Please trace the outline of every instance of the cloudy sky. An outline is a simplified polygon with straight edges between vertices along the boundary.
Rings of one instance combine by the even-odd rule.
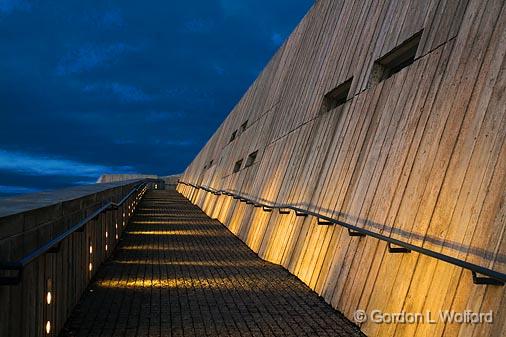
[[[94,182],[101,173],[137,172],[165,175],[183,171],[310,7],[315,0],[205,0],[183,1],[67,0],[63,1],[37,0],[0,0],[0,195],[32,192]]]

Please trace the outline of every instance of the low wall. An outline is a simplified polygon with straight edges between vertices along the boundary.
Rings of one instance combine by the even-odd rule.
[[[102,183],[119,182],[131,180],[136,179],[155,179],[159,178],[155,175],[133,174],[102,174],[97,181],[97,183]]]
[[[134,179],[145,179],[158,180],[159,185],[158,189],[175,189],[180,175],[159,176],[153,175],[129,174],[105,174],[100,176],[100,177],[97,181],[97,183],[119,182]]]
[[[63,326],[72,309],[79,299],[98,267],[113,251],[121,235],[124,226],[133,212],[134,193],[120,208],[103,213],[85,226],[83,232],[74,232],[62,242],[58,250],[41,255],[23,269],[21,282],[16,285],[0,285],[0,336],[56,336]],[[16,261],[76,224],[102,206],[111,201],[118,202],[142,181],[136,180],[115,183],[98,184],[9,198],[0,199],[0,263]],[[6,276],[4,271],[1,276]]]

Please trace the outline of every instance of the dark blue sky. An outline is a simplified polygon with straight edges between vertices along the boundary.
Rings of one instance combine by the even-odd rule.
[[[0,0],[0,194],[24,193],[92,182],[102,173],[136,172],[166,175],[183,171],[266,64],[276,50],[311,6],[314,0],[230,0],[170,1],[74,1]]]

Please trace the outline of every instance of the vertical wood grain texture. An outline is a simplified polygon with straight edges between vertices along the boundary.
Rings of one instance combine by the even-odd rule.
[[[129,219],[127,206],[100,215],[96,220],[89,222],[83,232],[76,232],[62,242],[58,251],[45,253],[24,268],[21,284],[0,287],[0,300],[2,304],[0,311],[0,336],[57,336],[63,325],[100,264],[108,258],[118,241],[114,234],[120,235],[123,228],[120,223],[116,232],[114,218],[122,219],[125,211],[125,219]],[[66,201],[56,203],[50,206],[0,218],[0,261],[15,261],[77,223],[108,201],[119,202],[135,185],[128,184]],[[107,225],[108,231],[108,250],[105,252],[105,229]],[[90,259],[89,248],[90,241],[93,246],[93,253]],[[50,321],[50,334],[46,333],[46,323]],[[47,292],[51,292],[51,303],[47,303]],[[88,265],[89,261],[93,262],[93,270],[89,272]],[[135,195],[125,204],[132,205]]]
[[[402,240],[506,273],[505,215],[506,165],[506,62],[506,8],[503,0],[388,0],[382,1],[322,0],[316,2],[206,145],[187,168],[181,180],[247,195],[260,201],[293,204]],[[217,197],[180,184],[178,190],[223,223],[263,258],[283,265],[351,319],[356,309],[417,312],[470,309],[495,312],[495,324],[377,324],[366,322],[360,326],[368,336],[503,336],[505,329],[505,287],[474,285],[469,271],[417,254],[390,254],[385,243],[369,238],[350,237],[341,227],[318,226],[315,219],[268,213],[225,196]],[[372,87],[368,83],[374,61],[421,30],[422,35],[414,63]],[[347,103],[324,114],[319,113],[324,94],[352,76],[353,80]],[[257,149],[259,154],[254,165],[233,174],[234,163]],[[249,128],[230,143],[230,135],[247,119]],[[216,166],[203,173],[203,168],[212,159]]]

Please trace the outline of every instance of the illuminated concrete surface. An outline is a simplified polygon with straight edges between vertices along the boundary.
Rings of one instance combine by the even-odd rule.
[[[175,191],[150,191],[144,198],[128,226],[115,254],[101,268],[74,310],[63,331],[63,336],[315,336],[363,336],[355,326],[326,303],[298,279],[279,266],[261,260],[243,243],[217,221],[211,219]]]

